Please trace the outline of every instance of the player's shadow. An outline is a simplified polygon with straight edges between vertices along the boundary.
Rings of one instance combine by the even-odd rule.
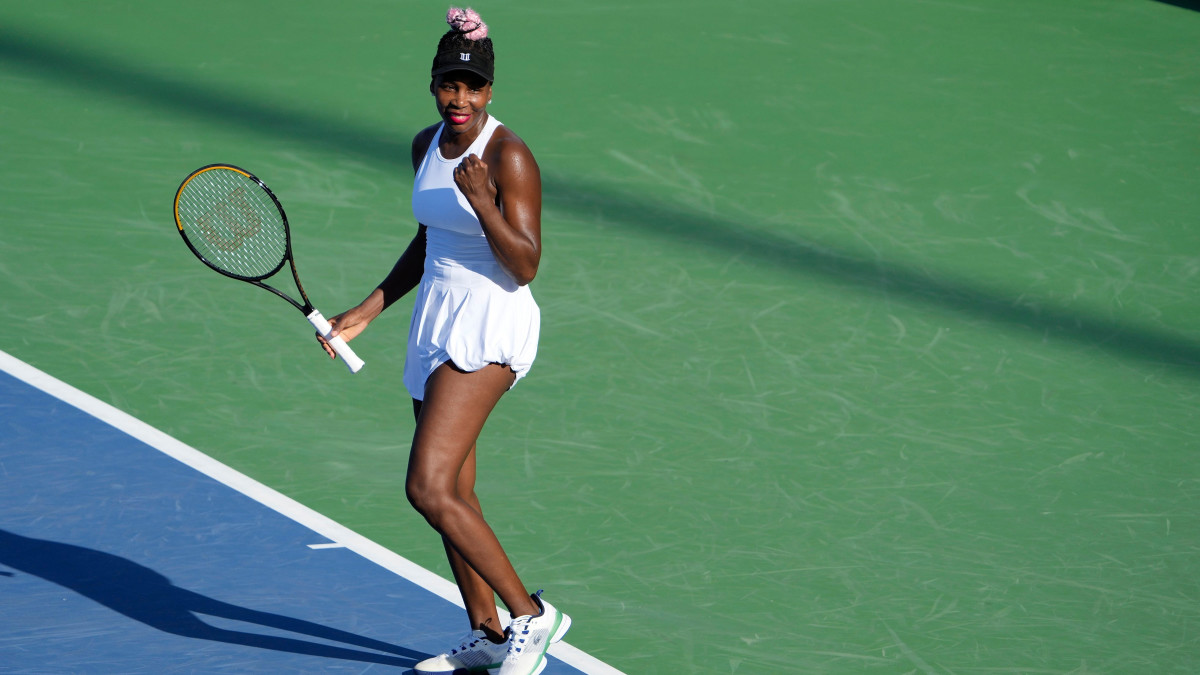
[[[429,655],[296,618],[240,607],[176,586],[165,576],[136,562],[108,553],[73,545],[22,536],[0,529],[0,563],[14,570],[36,576],[71,590],[127,617],[164,632],[185,637],[312,656],[407,667]],[[201,620],[198,615],[233,620],[360,648],[354,649],[300,639],[218,628]]]

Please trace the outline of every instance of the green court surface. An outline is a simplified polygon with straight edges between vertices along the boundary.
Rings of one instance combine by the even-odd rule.
[[[529,142],[544,173],[544,263],[532,288],[544,311],[539,362],[495,412],[479,444],[484,508],[525,581],[576,618],[568,641],[626,673],[1200,673],[1200,12],[1149,0],[814,0],[787,2],[541,3],[527,0],[475,5],[491,25],[498,57],[493,113]],[[205,163],[233,162],[263,177],[289,211],[300,273],[315,304],[329,317],[359,301],[386,273],[411,236],[409,139],[436,118],[427,75],[446,5],[426,2],[76,2],[0,3],[0,349],[102,399],[446,577],[440,542],[405,502],[402,485],[412,420],[401,377],[410,301],[401,301],[353,345],[368,366],[355,377],[323,359],[303,318],[274,296],[213,274],[188,253],[171,222],[171,197],[186,174]]]

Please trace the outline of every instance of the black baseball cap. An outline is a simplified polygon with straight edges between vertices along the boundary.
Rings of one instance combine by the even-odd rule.
[[[494,82],[494,57],[490,50],[485,52],[482,48],[481,41],[463,40],[454,40],[446,49],[437,53],[433,61],[431,72],[431,77],[435,78],[439,75],[449,72],[463,70],[475,73],[483,77],[489,82]]]

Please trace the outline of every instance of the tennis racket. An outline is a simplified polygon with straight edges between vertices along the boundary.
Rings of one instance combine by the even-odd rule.
[[[286,300],[302,312],[310,323],[342,359],[353,374],[365,364],[341,337],[329,338],[332,327],[309,300],[301,284],[293,258],[289,226],[283,207],[268,187],[258,178],[241,168],[226,164],[212,164],[194,171],[180,185],[174,200],[174,217],[180,233],[187,246],[202,262],[223,275],[244,281],[269,291]],[[280,271],[285,263],[289,264],[302,303],[262,281]]]

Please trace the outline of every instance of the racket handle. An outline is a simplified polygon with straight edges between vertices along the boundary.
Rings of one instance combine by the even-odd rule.
[[[339,336],[329,338],[332,327],[319,311],[315,309],[306,317],[310,323],[344,362],[352,374],[357,372],[364,366],[364,361],[358,357],[347,343]]]

